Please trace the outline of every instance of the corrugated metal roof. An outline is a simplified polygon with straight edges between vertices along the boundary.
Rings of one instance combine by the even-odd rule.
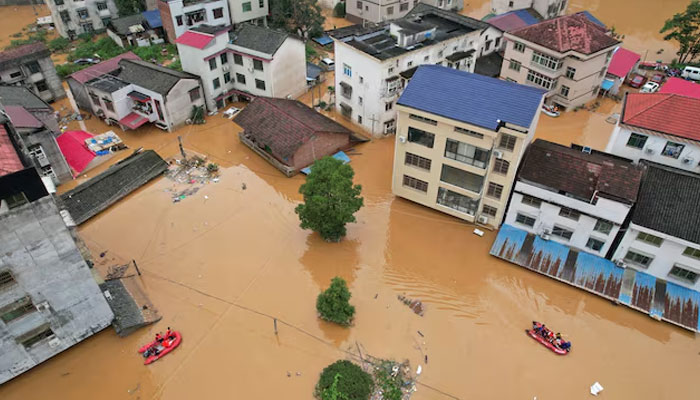
[[[620,47],[615,51],[608,68],[608,73],[618,77],[625,78],[640,59],[640,55],[624,48]]]
[[[214,39],[213,35],[196,32],[190,30],[186,32],[177,39],[175,43],[185,45],[199,49],[203,49],[205,47]]]
[[[146,11],[142,12],[142,14],[148,23],[148,25],[152,28],[157,28],[162,27],[161,15],[159,10],[148,10],[150,11]]]
[[[8,114],[11,120],[13,125],[17,128],[40,128],[44,125],[30,113],[22,106],[8,105],[4,107],[7,114]]]

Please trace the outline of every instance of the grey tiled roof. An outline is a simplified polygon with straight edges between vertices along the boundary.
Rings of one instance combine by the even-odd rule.
[[[36,95],[25,87],[17,86],[4,86],[0,85],[0,102],[4,105],[12,105],[21,106],[28,110],[45,109],[52,110],[51,106],[49,105]]]
[[[261,52],[267,54],[274,54],[290,34],[250,24],[243,24],[232,33],[232,44],[252,50]]]
[[[110,297],[108,303],[115,316],[112,324],[117,333],[122,336],[141,326],[146,325],[140,309],[121,281],[118,279],[113,279],[100,284],[99,286],[102,292],[109,291]]]
[[[197,76],[187,73],[160,66],[144,61],[140,60],[122,59],[119,63],[120,69],[116,74],[120,80],[126,81],[166,96],[172,88],[182,79],[198,79]]]
[[[125,36],[131,34],[129,27],[142,24],[146,21],[144,16],[141,13],[123,17],[112,20],[109,24],[113,31]],[[144,28],[148,28],[145,25]]]

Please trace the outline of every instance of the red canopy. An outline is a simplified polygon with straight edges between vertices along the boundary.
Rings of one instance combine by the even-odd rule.
[[[93,137],[93,135],[84,131],[68,131],[57,137],[58,145],[67,162],[76,175],[80,174],[95,157],[95,154],[88,150],[85,144],[85,140]]]

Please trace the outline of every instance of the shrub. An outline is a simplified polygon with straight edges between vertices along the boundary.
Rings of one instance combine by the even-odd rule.
[[[316,386],[314,395],[319,399],[324,400],[367,400],[372,392],[373,386],[373,381],[371,376],[357,365],[347,360],[339,360],[328,366],[322,371],[318,382]]]
[[[318,54],[317,50],[308,42],[306,42],[305,47],[306,56],[306,60],[309,61],[315,58]]]
[[[181,71],[182,71],[182,67],[180,59],[177,59],[177,60],[169,64],[167,67],[174,70]]]
[[[62,79],[66,78],[73,73],[78,71],[88,66],[86,65],[78,65],[71,63],[67,63],[59,65],[55,66],[58,76]]]
[[[319,314],[322,319],[342,325],[349,325],[353,318],[355,312],[355,308],[349,302],[351,295],[346,283],[341,277],[334,277],[331,281],[330,287],[318,295],[317,300],[316,307]]]
[[[59,37],[50,41],[48,44],[49,49],[54,52],[66,50],[70,45],[71,43],[67,38]]]
[[[204,111],[204,106],[194,106],[193,104],[192,110],[190,115],[190,119],[191,119],[193,124],[203,124],[205,121],[204,117],[205,109]]]
[[[333,12],[333,16],[336,17],[341,18],[345,18],[346,14],[346,7],[345,2],[340,2],[334,7]]]
[[[207,166],[207,168],[208,172],[213,173],[218,171],[219,170],[219,166],[215,163],[209,163]]]

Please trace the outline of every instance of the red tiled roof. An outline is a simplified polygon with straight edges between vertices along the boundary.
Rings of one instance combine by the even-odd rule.
[[[670,77],[661,87],[658,93],[663,93],[678,94],[683,96],[695,98],[700,100],[700,84],[696,83],[692,81],[688,81],[680,78]]]
[[[0,177],[24,169],[24,167],[10,139],[9,135],[4,126],[0,126]]]
[[[70,77],[81,83],[85,83],[91,80],[119,69],[119,60],[126,59],[141,60],[136,54],[130,51],[110,59],[86,68],[77,72],[73,73]]]
[[[96,156],[85,146],[85,140],[93,137],[93,135],[84,131],[68,131],[57,137],[58,145],[64,157],[71,168],[74,172],[74,175],[79,175]]]
[[[592,54],[616,45],[620,42],[605,33],[605,29],[592,21],[582,13],[563,16],[541,22],[537,24],[515,30],[509,33],[522,39],[561,53],[572,51],[584,54]]]
[[[190,30],[181,35],[176,41],[177,44],[188,45],[186,46],[194,47],[199,49],[203,49],[205,47],[214,39],[214,35],[207,34],[193,31]]]
[[[0,52],[0,64],[22,57],[30,55],[36,53],[44,52],[48,52],[48,50],[44,43],[40,42],[37,42],[24,45],[11,49]]]
[[[642,174],[642,168],[634,165],[628,160],[624,161],[609,154],[598,152],[591,154],[540,139],[536,139],[529,147],[523,160],[518,179],[524,180],[544,185],[552,189],[564,191],[584,199],[592,199],[595,194],[605,197],[606,194],[614,198],[634,202],[637,196]]]
[[[633,126],[681,137],[700,141],[700,131],[697,126],[697,117],[700,113],[700,99],[668,93],[633,93],[627,95],[623,108],[621,122]]]
[[[487,20],[488,23],[505,32],[509,32],[524,27],[528,26],[530,25],[526,22],[515,13],[506,13],[508,14],[499,15],[494,17]]]
[[[614,54],[609,65],[607,72],[613,75],[624,79],[639,61],[641,57],[640,55],[624,48],[620,47]]]
[[[234,118],[235,122],[258,141],[268,145],[274,155],[282,160],[288,160],[293,156],[299,147],[310,139],[315,133],[335,133],[351,135],[351,131],[341,125],[310,108],[298,101],[294,100],[261,97],[257,97]]]
[[[9,105],[5,106],[5,110],[9,117],[15,127],[20,128],[40,128],[44,125],[30,113],[22,106]]]

